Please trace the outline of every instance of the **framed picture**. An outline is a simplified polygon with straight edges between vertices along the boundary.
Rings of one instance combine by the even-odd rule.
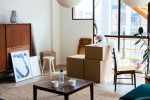
[[[41,75],[41,69],[40,68],[38,56],[34,56],[30,57],[30,64],[32,72],[32,75],[33,77]]]
[[[30,61],[29,52],[30,51],[27,50],[23,51],[11,52],[11,55],[13,66],[15,77],[16,82],[17,82],[31,78],[32,78],[31,67],[30,68],[30,63],[29,59]]]

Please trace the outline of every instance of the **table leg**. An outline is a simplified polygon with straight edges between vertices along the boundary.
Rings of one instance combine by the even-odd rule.
[[[64,95],[64,100],[69,100],[69,96],[68,95]]]
[[[37,89],[34,85],[33,88],[33,100],[37,100]]]
[[[94,93],[93,82],[92,85],[90,87],[90,92],[91,100],[94,100]]]
[[[136,89],[136,73],[134,71],[134,83]]]

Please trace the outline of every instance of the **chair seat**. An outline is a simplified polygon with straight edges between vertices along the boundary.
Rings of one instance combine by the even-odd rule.
[[[132,66],[126,66],[122,67],[118,67],[117,69],[117,72],[126,71],[135,71],[136,69]]]
[[[52,59],[53,61],[54,57],[52,56],[46,56],[42,58],[45,59],[50,59],[48,60]]]

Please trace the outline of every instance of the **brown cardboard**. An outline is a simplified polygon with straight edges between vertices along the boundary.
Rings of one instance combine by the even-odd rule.
[[[109,60],[111,56],[111,53],[110,46],[103,47],[92,45],[86,45],[85,50],[85,58],[88,59],[98,60],[101,61],[105,60]]]
[[[75,56],[71,56],[67,57],[67,76],[70,77],[78,78],[83,79],[83,70],[84,64],[83,66],[84,63],[85,55],[73,55]]]
[[[56,52],[54,51],[45,51],[41,52],[41,53],[40,57],[41,55],[42,66],[43,68],[43,57],[47,56],[51,56],[55,57],[54,62],[55,70],[56,68]],[[49,70],[49,61],[47,60],[45,64],[44,70]]]
[[[112,72],[111,68],[112,64],[112,60],[108,60],[102,61],[95,60],[85,59],[84,62],[84,79],[88,80],[93,81],[96,83],[104,82],[105,80],[105,82],[110,80],[112,74],[111,70]]]

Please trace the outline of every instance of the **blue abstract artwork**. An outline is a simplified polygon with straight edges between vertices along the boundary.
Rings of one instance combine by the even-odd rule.
[[[27,50],[23,51],[11,52],[11,55],[13,66],[15,77],[16,82],[17,82],[31,78],[32,78],[32,74],[30,64],[30,63],[29,59],[30,61],[29,52],[30,51]]]

